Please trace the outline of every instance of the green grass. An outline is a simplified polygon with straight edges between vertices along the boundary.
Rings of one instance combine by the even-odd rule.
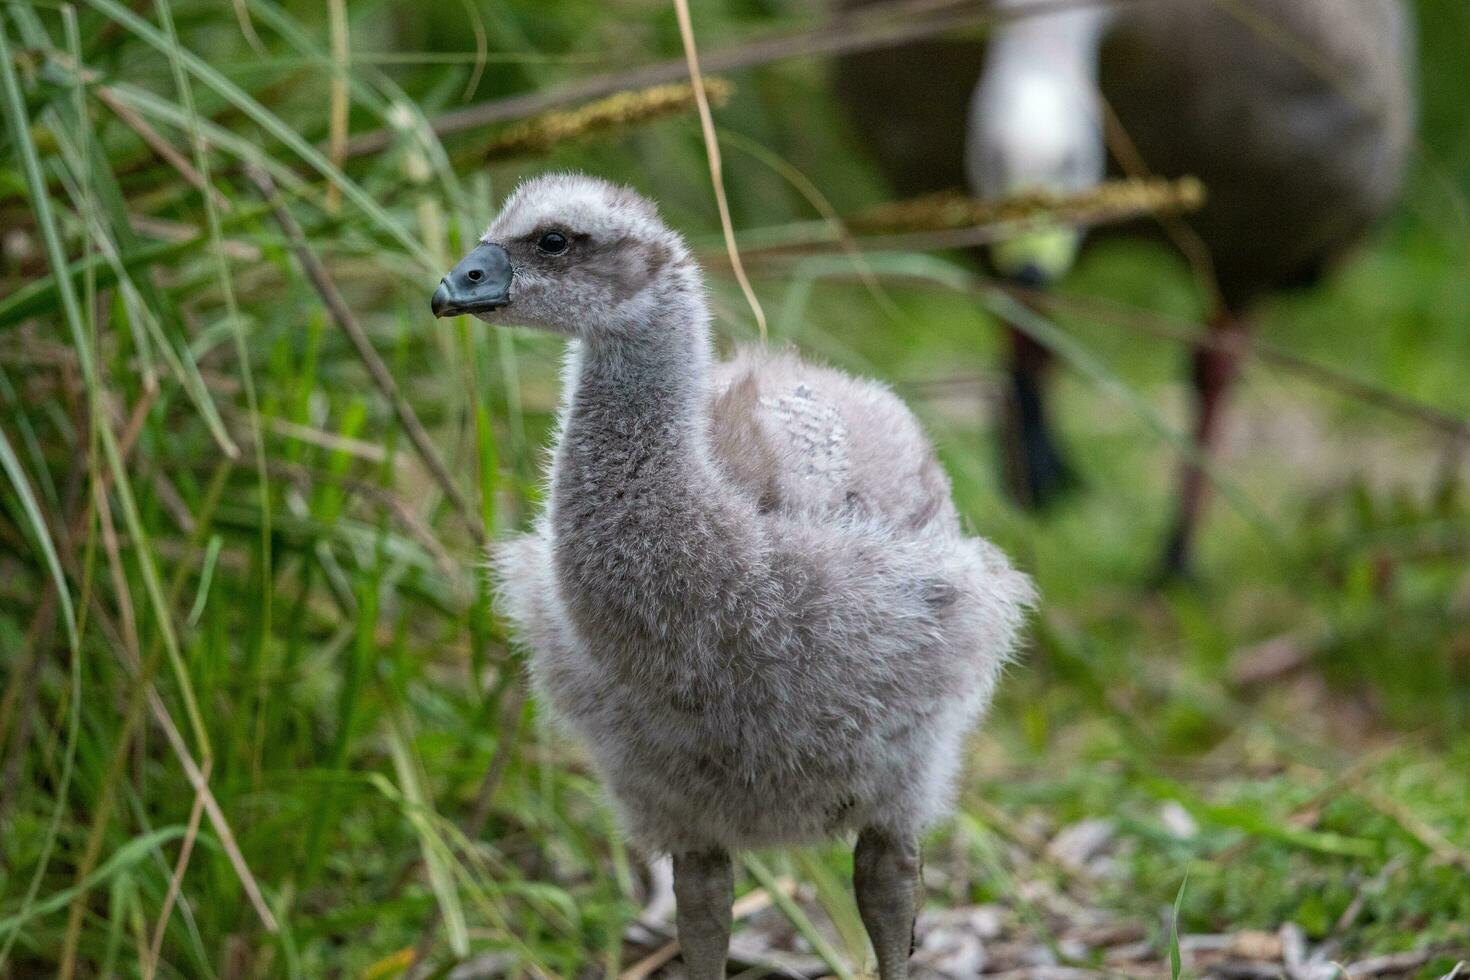
[[[474,99],[678,53],[672,9],[642,2],[613,17],[592,1],[481,0],[438,8],[369,0],[349,4],[353,52],[400,54],[351,64],[352,131],[398,126],[391,149],[338,166],[324,153],[332,63],[324,8],[250,0],[242,6],[266,50],[257,55],[226,5],[92,1],[75,8],[18,0],[0,10],[6,127],[0,137],[0,226],[11,230],[0,282],[0,976],[399,976],[433,917],[435,965],[497,951],[524,976],[615,976],[642,889],[592,775],[520,691],[521,665],[492,609],[478,548],[314,290],[243,166],[266,168],[492,536],[525,526],[533,512],[559,378],[556,341],[429,318],[426,295],[520,173],[571,166],[637,183],[703,251],[721,250],[697,128],[684,117],[487,169],[473,163],[483,131],[437,143],[421,121],[460,104],[476,65],[431,55],[465,51],[469,10],[484,20],[492,53]],[[1197,584],[1153,596],[1141,590],[1165,524],[1185,395],[1180,346],[1078,314],[1039,327],[1068,353],[1055,411],[1087,488],[1044,519],[1015,512],[997,491],[991,418],[999,336],[964,267],[944,257],[875,256],[883,297],[872,296],[846,260],[811,260],[759,275],[774,342],[894,383],[934,432],[967,519],[1036,576],[1045,601],[974,752],[958,818],[929,844],[945,883],[932,902],[997,901],[1025,910],[1023,883],[1063,883],[1064,873],[1016,842],[1099,815],[1115,822],[1114,868],[1087,888],[1087,902],[1147,926],[1165,969],[1173,902],[1180,934],[1300,924],[1311,938],[1339,937],[1344,957],[1436,944],[1470,947],[1470,769],[1470,513],[1464,452],[1423,427],[1256,362],[1248,368]],[[1277,346],[1454,414],[1470,414],[1466,204],[1470,149],[1457,37],[1470,26],[1453,0],[1424,0],[1425,154],[1402,208],[1364,256],[1323,289],[1272,305],[1262,331]],[[811,220],[810,186],[846,212],[883,199],[884,191],[832,110],[819,64],[799,60],[736,76],[741,91],[719,116],[737,228]],[[757,858],[757,879],[811,881],[816,901],[779,906],[835,960],[861,966],[862,934],[845,882],[850,859],[839,849]],[[1119,245],[1089,255],[1066,291],[1188,320],[1198,314],[1185,272],[1151,247]],[[813,21],[815,9],[695,3],[702,44]],[[1231,681],[1246,649],[1275,639],[1302,656],[1298,670],[1260,685]],[[751,340],[755,329],[732,282],[713,282],[722,344]],[[215,191],[206,197],[110,106],[143,117]],[[219,808],[191,832],[197,763]],[[1198,830],[1178,837],[1161,814],[1180,805]],[[169,884],[186,841],[193,845],[175,902]]]

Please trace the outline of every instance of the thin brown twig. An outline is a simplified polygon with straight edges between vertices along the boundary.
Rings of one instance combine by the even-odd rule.
[[[1330,935],[1343,936],[1356,922],[1366,904],[1370,893],[1381,891],[1406,862],[1401,855],[1388,861],[1372,877],[1361,883],[1349,904],[1337,919]]]
[[[799,57],[829,57],[889,47],[979,25],[1039,15],[1051,11],[1081,7],[1126,5],[1140,0],[1039,0],[1022,8],[999,8],[996,0],[886,0],[857,11],[838,13],[817,27],[740,42],[703,53],[701,67],[708,72],[732,71]],[[591,75],[553,88],[490,100],[439,115],[428,121],[431,129],[440,138],[622,91],[679,80],[687,75],[687,61],[682,56],[632,69]],[[395,131],[386,127],[360,134],[347,142],[346,155],[351,158],[378,153],[392,144]]]
[[[182,765],[189,782],[202,801],[216,835],[250,902],[268,933],[273,935],[279,933],[279,925],[243,855],[223,811],[209,786],[205,775],[196,762],[154,685],[149,681],[147,685],[147,697],[150,710]]]
[[[946,192],[882,205],[846,220],[845,228],[862,232],[843,242],[829,223],[811,236],[743,250],[746,257],[765,258],[828,254],[853,248],[866,252],[924,251],[968,248],[1003,240],[1034,227],[1059,222],[1081,228],[1133,220],[1139,217],[1196,210],[1203,202],[1205,190],[1195,178],[1134,180],[1110,181],[1078,193],[1027,192],[993,200],[983,200]]]
[[[1207,299],[1211,310],[1220,310],[1224,308],[1212,253],[1197,231],[1175,211],[1155,213],[1154,218],[1189,266],[1197,287]],[[1153,173],[1105,95],[1099,91],[1098,96],[1104,116],[1104,135],[1107,146],[1127,176],[1134,179],[1145,179],[1153,177]]]
[[[109,484],[99,479],[92,483],[93,498],[91,505],[97,516],[123,629],[124,648],[131,657],[141,662],[135,612],[122,561],[120,547],[108,501]],[[108,781],[95,807],[93,819],[75,877],[78,885],[89,876],[100,857],[106,828],[116,799],[114,776],[120,772],[125,746],[130,741],[132,720],[124,719],[124,737],[119,739]],[[70,904],[66,929],[63,939],[59,976],[65,980],[73,974],[85,911],[86,891],[79,891]],[[158,392],[157,384],[146,387],[129,415],[118,441],[119,457],[127,459]]]
[[[203,193],[210,193],[220,210],[231,211],[232,205],[228,198],[212,185],[207,183],[190,162],[139,114],[118,97],[108,85],[98,85],[93,88],[94,96],[131,129],[162,159],[177,171],[184,180]]]
[[[83,84],[90,86],[94,97],[109,109],[161,158],[172,167],[190,184],[203,193],[210,193],[221,210],[231,210],[232,204],[218,189],[209,184],[183,154],[179,151],[144,118],[119,97],[114,87],[99,83],[100,73],[78,64],[68,53],[53,51],[47,55],[64,69],[76,73]]]
[[[137,709],[145,700],[204,806],[216,834],[248,898],[268,933],[278,933],[278,924],[240,850],[227,819],[209,787],[202,770],[194,760],[152,681],[152,669],[158,658],[153,654],[145,661],[138,640],[131,602],[122,566],[120,542],[116,534],[106,494],[108,484],[100,479],[96,484],[93,503],[100,524],[103,546],[114,576],[115,588],[124,618],[121,650],[129,666],[135,671],[136,685],[114,753],[111,770],[119,771],[138,718]],[[77,881],[89,874],[99,855],[106,818],[115,799],[114,781],[110,774],[93,822]],[[83,893],[78,895],[72,907],[62,959],[62,975],[69,975],[74,968],[76,944],[80,932]],[[132,449],[140,426],[128,425],[119,441],[119,455],[126,459]],[[139,405],[150,404],[157,389],[146,391]],[[94,595],[98,616],[104,615],[99,598]],[[129,419],[136,419],[141,414],[136,406]]]
[[[1389,390],[1291,352],[1258,338],[1254,338],[1239,351],[1243,357],[1257,359],[1345,396],[1415,421],[1448,436],[1455,444],[1470,444],[1470,419]],[[993,286],[1053,313],[1064,312],[1084,316],[1093,321],[1153,337],[1206,348],[1217,348],[1228,341],[1214,336],[1201,325],[1101,300],[1030,290],[1010,283],[988,282]],[[924,277],[886,274],[885,279],[911,281],[921,287],[935,285]],[[958,379],[950,378],[946,383],[958,383]]]
[[[677,939],[672,939],[617,975],[619,980],[646,980],[660,967],[666,964],[678,954],[680,947]],[[731,906],[731,922],[739,922],[769,908],[776,902],[768,889],[758,887],[740,897]],[[778,890],[786,897],[792,897],[797,889],[796,882],[789,878],[782,878],[777,881]]]
[[[1449,436],[1457,442],[1470,442],[1470,420],[1377,386],[1254,337],[1243,352],[1328,388],[1388,411],[1414,419]],[[1201,327],[1143,311],[1121,308],[1106,301],[1086,299],[1012,287],[1007,287],[1020,297],[1057,311],[1079,313],[1093,319],[1147,335],[1205,347],[1215,347],[1222,342]]]
[[[175,867],[171,875],[165,897],[154,932],[148,957],[145,963],[144,980],[151,980],[156,970],[161,954],[161,948],[167,925],[180,892],[183,878],[188,866],[199,830],[204,810],[204,796],[196,793]],[[206,759],[203,769],[204,779],[208,779],[213,763],[213,759]]]
[[[1343,968],[1342,975],[1351,980],[1359,978],[1389,975],[1410,975],[1434,958],[1455,949],[1443,944],[1433,944],[1417,949],[1368,957],[1349,964]]]
[[[347,336],[377,387],[389,402],[400,424],[431,476],[469,529],[482,551],[490,544],[484,526],[455,482],[412,406],[403,395],[391,372],[376,351],[326,270],[310,247],[300,226],[279,198],[274,182],[264,170],[251,166],[246,172],[271,208],[275,218],[286,236],[303,270],[322,299],[332,319]]]

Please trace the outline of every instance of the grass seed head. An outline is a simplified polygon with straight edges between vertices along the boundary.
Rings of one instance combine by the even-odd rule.
[[[558,144],[640,124],[691,110],[696,106],[694,89],[690,83],[672,83],[618,92],[573,109],[550,111],[527,119],[507,129],[492,139],[485,150],[485,158],[490,159],[545,153]],[[705,95],[713,107],[723,106],[734,91],[733,84],[721,78],[709,77],[704,80]]]

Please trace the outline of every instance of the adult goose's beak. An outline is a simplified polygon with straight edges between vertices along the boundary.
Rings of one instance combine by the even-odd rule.
[[[509,256],[505,249],[493,243],[480,243],[442,279],[431,300],[433,316],[438,317],[485,312],[505,306],[509,302],[512,268]]]
[[[1036,289],[1047,288],[1065,276],[1075,261],[1081,242],[1081,233],[1074,228],[1061,225],[1046,225],[997,243],[991,247],[991,262],[999,274],[1024,287]]]

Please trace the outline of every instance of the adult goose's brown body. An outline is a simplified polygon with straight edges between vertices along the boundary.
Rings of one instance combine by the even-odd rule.
[[[1395,200],[1411,143],[1414,116],[1411,21],[1399,0],[1142,0],[1026,15],[1034,0],[1003,0],[995,5],[1001,20],[987,42],[940,40],[846,57],[837,66],[837,89],[879,162],[903,195],[963,186],[988,196],[1026,187],[1077,190],[1103,177],[1102,134],[1109,110],[1117,123],[1110,169],[1202,178],[1208,203],[1185,223],[1203,249],[1185,248],[1208,259],[1213,327],[1238,332],[1260,299],[1278,290],[1310,284],[1365,235]],[[1017,445],[1008,481],[1023,503],[1043,504],[1067,483],[1067,472],[1051,441],[1040,397],[1045,354],[1017,335],[1013,371],[1017,399],[1010,426]],[[1195,435],[1205,452],[1218,434],[1220,401],[1235,371],[1235,344],[1196,353],[1194,380],[1200,402]],[[1168,565],[1182,568],[1202,491],[1198,471],[1186,467]],[[1033,283],[1045,282],[1047,270],[1013,265],[999,271]],[[1168,230],[1150,222],[1123,230],[1159,234]]]

